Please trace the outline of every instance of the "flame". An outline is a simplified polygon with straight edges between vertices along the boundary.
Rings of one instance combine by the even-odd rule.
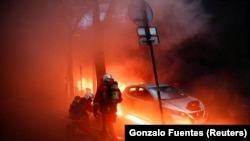
[[[77,90],[79,91],[83,91],[87,89],[85,88],[91,88],[89,89],[93,88],[93,85],[91,80],[87,80],[86,78],[83,78],[77,82]]]

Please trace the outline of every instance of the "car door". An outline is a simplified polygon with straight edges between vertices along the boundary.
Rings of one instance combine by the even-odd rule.
[[[131,87],[127,87],[123,93],[123,99],[122,106],[125,113],[126,114],[131,114],[135,113],[135,109],[137,109],[136,106],[137,108],[136,102],[137,104],[136,100],[137,102],[136,92],[137,91],[136,87],[132,86]]]
[[[153,122],[152,121],[155,116],[156,108],[155,101],[151,94],[143,87],[138,86],[136,90],[137,90],[136,93],[137,100],[136,102],[137,114],[141,116],[140,117],[149,122]]]

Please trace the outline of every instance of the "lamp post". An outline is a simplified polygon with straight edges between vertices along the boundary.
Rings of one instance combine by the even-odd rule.
[[[150,27],[149,24],[152,20],[153,16],[153,13],[151,7],[143,0],[133,0],[130,4],[128,8],[129,12],[129,16],[134,23],[138,26],[137,31],[137,33],[139,37],[139,44],[142,45],[149,45],[150,49],[151,56],[153,67],[155,81],[157,88],[157,92],[159,105],[162,124],[164,124],[164,120],[163,113],[161,98],[157,73],[155,61],[153,46],[154,45],[159,43],[159,39],[157,35],[157,31],[156,27]]]

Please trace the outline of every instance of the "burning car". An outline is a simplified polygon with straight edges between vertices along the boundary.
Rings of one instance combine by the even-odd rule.
[[[159,84],[159,89],[157,90],[157,84],[139,84],[137,85],[131,85],[127,86],[122,93],[123,97],[123,101],[120,108],[124,116],[132,116],[138,119],[145,121],[144,123],[161,124],[164,120],[164,124],[190,124],[205,123],[207,119],[208,113],[206,108],[202,101],[194,97],[187,94],[179,88],[172,85],[166,84]],[[161,99],[159,103],[158,97],[158,91]]]

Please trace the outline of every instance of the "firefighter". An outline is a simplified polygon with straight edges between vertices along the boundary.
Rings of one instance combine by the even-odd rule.
[[[86,93],[83,97],[77,96],[76,96],[70,105],[69,110],[69,119],[71,119],[71,128],[70,130],[75,134],[87,134],[90,132],[89,125],[89,112],[91,112],[93,111],[92,104],[94,97],[95,96],[91,93]]]
[[[103,76],[101,84],[98,86],[93,103],[93,113],[95,118],[99,118],[99,112],[102,119],[103,129],[102,128],[103,137],[109,141],[117,141],[117,137],[116,132],[114,128],[114,123],[116,122],[117,114],[116,116],[117,108],[117,104],[121,102],[122,102],[122,98],[120,89],[118,87],[118,82],[114,80],[112,76],[108,73]]]

